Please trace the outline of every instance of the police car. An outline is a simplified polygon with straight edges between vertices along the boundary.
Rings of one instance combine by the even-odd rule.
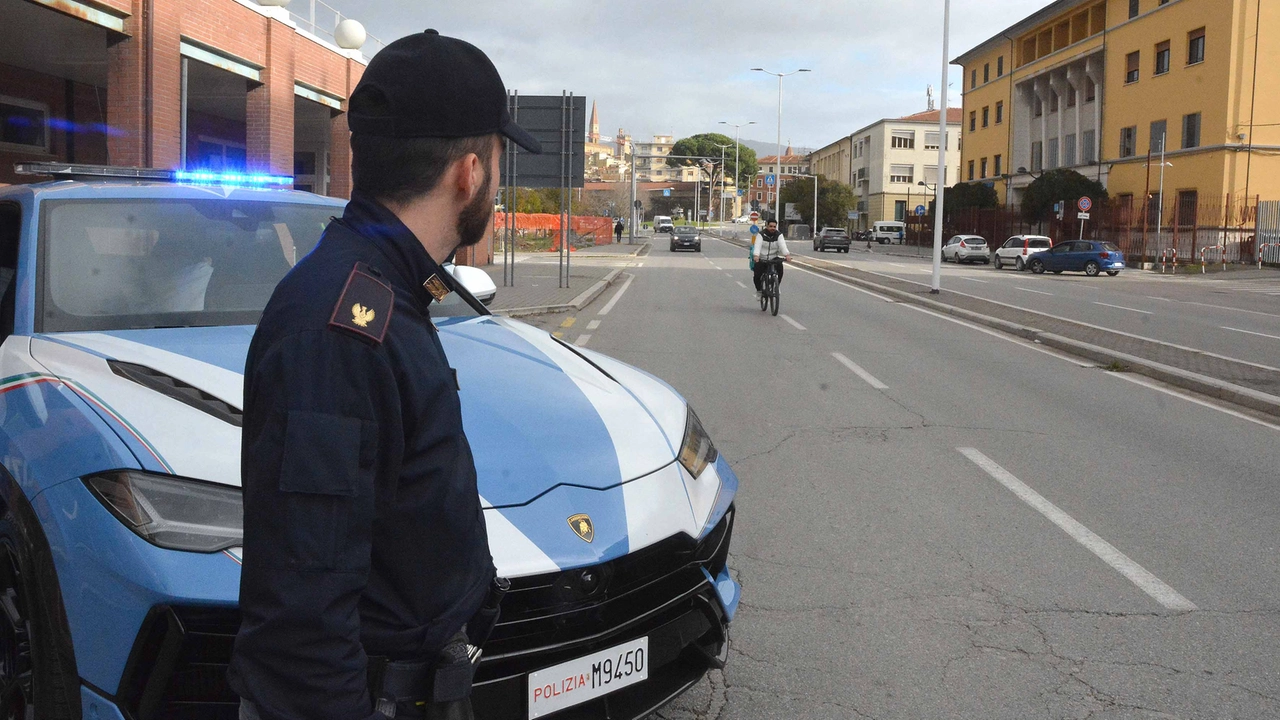
[[[0,487],[0,717],[139,719],[237,718],[238,701],[224,679],[238,617],[242,522],[239,464],[243,367],[254,324],[278,280],[314,245],[341,201],[281,188],[289,178],[43,164],[19,168],[54,181],[0,188]],[[682,397],[659,379],[598,353],[568,345],[526,324],[494,316],[456,292],[432,311],[442,342],[459,375],[464,421],[474,452],[492,552],[499,573],[513,580],[499,625],[477,669],[474,705],[482,718],[640,718],[657,709],[724,662],[740,588],[726,568],[738,480]]]

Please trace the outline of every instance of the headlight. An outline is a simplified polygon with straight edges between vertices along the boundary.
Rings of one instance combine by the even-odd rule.
[[[718,457],[718,453],[693,410],[688,408],[686,428],[678,460],[694,479],[698,478],[708,464],[714,463]]]
[[[85,478],[84,482],[90,490],[111,512],[137,535],[159,547],[197,552],[213,552],[243,544],[243,502],[240,488],[136,471],[119,471]]]

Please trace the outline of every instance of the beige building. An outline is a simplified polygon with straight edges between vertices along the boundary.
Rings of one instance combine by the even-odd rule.
[[[929,206],[939,179],[938,162],[940,110],[929,110],[900,118],[884,119],[863,128],[810,154],[809,158],[815,174],[852,186],[858,199],[858,228],[867,228],[876,221],[901,220],[918,205]],[[944,184],[953,184],[960,179],[960,161],[959,142],[962,112],[961,108],[949,108],[947,115],[946,145],[948,149],[948,165],[942,179]]]

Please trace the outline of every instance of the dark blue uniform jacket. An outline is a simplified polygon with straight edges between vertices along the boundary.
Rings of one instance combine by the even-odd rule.
[[[244,552],[240,602],[243,618],[229,674],[235,692],[254,703],[265,720],[376,719],[366,686],[366,657],[380,655],[397,660],[431,659],[480,607],[494,573],[470,448],[463,429],[457,384],[427,310],[449,278],[395,215],[377,203],[357,196],[327,229],[316,249],[299,262],[275,290],[254,336],[246,362],[242,468],[244,495]]]

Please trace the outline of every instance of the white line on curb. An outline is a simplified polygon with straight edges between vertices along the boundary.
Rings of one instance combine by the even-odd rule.
[[[1237,328],[1225,326],[1221,326],[1221,329],[1234,331],[1247,334],[1265,337],[1280,340],[1280,336],[1245,330]]]
[[[1147,570],[1046,499],[995,462],[976,449],[967,447],[956,448],[976,465],[1064,531],[1070,536],[1128,579],[1167,609],[1183,611],[1198,610],[1195,605]]]
[[[591,334],[582,334],[577,337],[574,344],[577,346],[586,346],[591,337]]]
[[[1094,301],[1093,304],[1134,312],[1151,315],[1153,314],[1152,312],[1133,308],[1106,303]]]
[[[594,330],[600,326],[601,322],[600,320],[592,320],[588,322],[587,330]]]
[[[1051,293],[1037,290],[1015,286],[1015,289],[1022,291],[1050,296],[1054,295]]]
[[[888,389],[888,386],[873,376],[841,353],[835,352],[831,353],[834,358],[873,387],[881,390]]]
[[[785,314],[779,314],[779,316],[788,323],[797,329],[803,331],[807,330],[807,328],[789,316]]]
[[[1195,397],[1189,394],[1159,385],[1153,381],[1127,373],[1106,373],[1110,377],[1125,380],[1138,385],[1212,409],[1226,414],[1280,432],[1280,426],[1248,415]]]
[[[598,311],[597,315],[607,315],[627,290],[636,276],[628,274],[627,279],[617,293],[615,293],[605,306]]]

